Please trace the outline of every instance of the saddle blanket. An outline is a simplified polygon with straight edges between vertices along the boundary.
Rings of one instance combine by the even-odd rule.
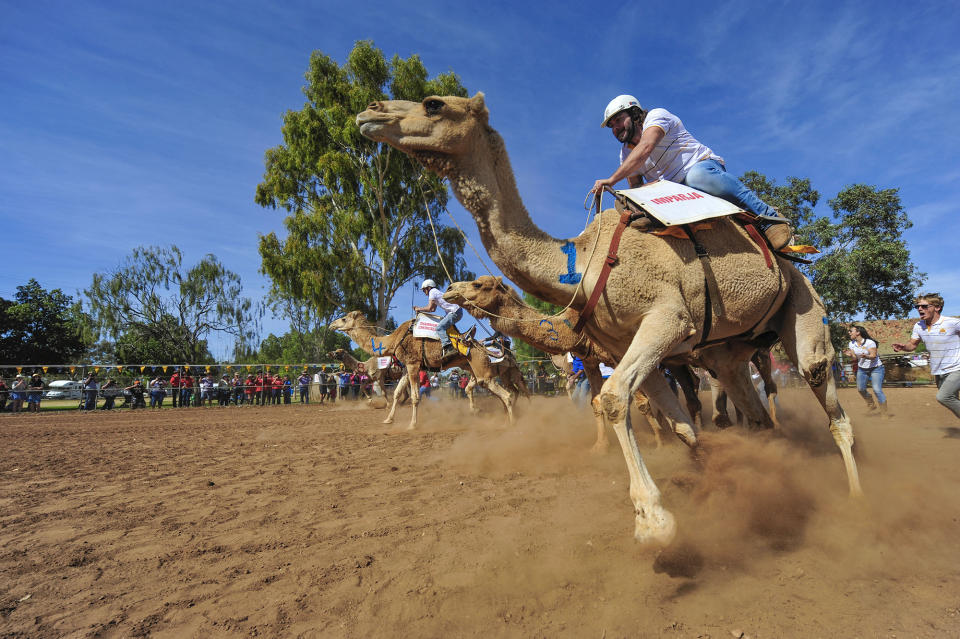
[[[745,212],[731,202],[684,185],[665,180],[661,180],[632,189],[617,190],[616,193],[625,197],[667,226],[687,224],[703,220]]]
[[[393,356],[388,356],[384,357],[377,357],[377,365],[379,370],[387,369],[391,367],[393,362]]]

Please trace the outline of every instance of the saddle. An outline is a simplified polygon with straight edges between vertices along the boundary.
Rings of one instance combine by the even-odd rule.
[[[818,252],[813,247],[789,244],[794,236],[788,219],[777,216],[761,216],[743,210],[723,199],[677,183],[662,180],[638,188],[614,191],[615,207],[619,213],[630,212],[629,227],[661,236],[667,235],[684,239],[688,236],[683,226],[688,225],[695,231],[712,228],[708,220],[723,217],[729,217],[745,228],[750,225],[759,231],[758,236],[773,251],[793,261],[806,261],[783,253],[809,253]],[[759,239],[750,233],[755,242]]]

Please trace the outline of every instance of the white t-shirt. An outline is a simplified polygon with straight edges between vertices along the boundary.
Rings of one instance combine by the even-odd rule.
[[[914,325],[912,332],[912,338],[922,340],[930,354],[930,370],[932,375],[943,375],[960,370],[960,319],[941,315],[937,322],[928,327],[925,321],[921,320]]]
[[[703,159],[710,158],[723,162],[722,158],[716,155],[707,147],[695,139],[685,128],[681,120],[666,110],[659,107],[649,110],[642,126],[644,131],[651,127],[658,127],[664,131],[664,135],[650,154],[643,165],[633,176],[642,174],[646,182],[652,182],[661,179],[681,183],[692,166]],[[624,143],[620,152],[620,164],[624,162],[633,148]]]
[[[599,370],[601,374],[601,377],[605,379],[611,376],[615,369],[609,366],[604,363],[599,363]]]
[[[436,302],[436,306],[443,309],[447,313],[453,313],[460,309],[459,305],[451,303],[443,299],[443,293],[437,288],[435,287],[430,289],[427,300]]]
[[[871,339],[865,339],[862,345],[858,345],[855,341],[851,340],[848,347],[858,358],[857,366],[861,369],[871,369],[881,365],[879,354],[873,358],[869,358],[868,353],[870,348],[877,348],[876,342]]]

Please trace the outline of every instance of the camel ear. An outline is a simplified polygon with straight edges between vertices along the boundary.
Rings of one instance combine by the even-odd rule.
[[[469,108],[479,119],[485,123],[488,121],[489,112],[485,104],[485,98],[483,93],[478,91],[469,101]]]

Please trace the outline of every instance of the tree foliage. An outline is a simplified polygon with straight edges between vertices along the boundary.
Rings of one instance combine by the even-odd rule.
[[[266,151],[264,180],[257,186],[255,200],[260,206],[285,209],[286,238],[280,239],[274,232],[260,238],[261,270],[272,279],[275,290],[282,295],[310,303],[321,318],[341,311],[360,309],[385,327],[394,295],[411,279],[428,276],[440,283],[447,279],[431,232],[429,215],[436,228],[439,251],[454,280],[472,279],[461,256],[465,239],[454,229],[438,222],[447,203],[448,193],[443,182],[401,152],[361,137],[354,116],[372,102],[389,98],[419,101],[430,94],[467,95],[457,76],[451,72],[430,79],[419,57],[387,59],[370,41],[357,42],[343,66],[317,50],[311,55],[304,91],[308,101],[301,110],[286,112],[282,129],[283,144]]]
[[[121,363],[140,363],[131,360],[141,357],[149,357],[148,363],[213,363],[206,343],[210,335],[219,333],[229,335],[239,342],[247,342],[254,337],[256,320],[250,299],[243,297],[240,276],[224,267],[216,257],[209,254],[189,269],[184,269],[182,252],[175,246],[167,247],[138,247],[113,271],[94,274],[91,286],[85,291],[97,333],[116,340],[116,356]]]
[[[831,331],[835,345],[846,344],[846,332],[841,324],[859,317],[870,319],[900,318],[909,314],[913,299],[925,277],[911,261],[910,252],[901,234],[912,225],[903,208],[897,189],[883,189],[863,184],[855,184],[845,188],[828,202],[833,216],[817,216],[813,210],[821,195],[811,187],[810,179],[788,178],[786,184],[781,185],[759,173],[751,171],[740,178],[762,198],[791,220],[799,242],[817,246],[822,252],[813,256],[813,264],[802,268],[824,300],[832,322]]]
[[[30,279],[26,285],[18,286],[13,300],[0,299],[0,362],[7,364],[48,364],[71,363],[85,351],[89,344],[83,329],[86,321],[79,304],[59,289],[47,291],[34,279]]]

